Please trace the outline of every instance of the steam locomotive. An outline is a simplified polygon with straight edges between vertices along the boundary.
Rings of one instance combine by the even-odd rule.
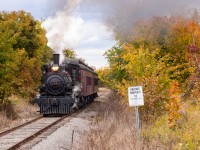
[[[44,65],[43,68],[42,85],[39,86],[39,95],[35,98],[35,102],[39,105],[40,109],[40,114],[46,115],[51,114],[68,114],[75,109],[86,106],[90,102],[94,100],[97,96],[98,88],[98,76],[93,69],[80,60],[67,58],[59,65],[59,54],[53,54],[53,65]]]

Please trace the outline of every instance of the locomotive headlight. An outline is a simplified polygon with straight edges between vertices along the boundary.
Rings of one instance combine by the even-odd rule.
[[[57,66],[52,66],[52,68],[51,69],[56,72],[57,71],[59,70],[59,66],[55,65]]]

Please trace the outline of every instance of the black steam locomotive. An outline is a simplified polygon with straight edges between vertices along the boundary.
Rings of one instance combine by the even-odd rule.
[[[39,105],[40,109],[40,113],[44,115],[53,114],[66,114],[70,113],[74,109],[78,109],[79,107],[83,107],[93,100],[97,97],[98,85],[98,76],[93,69],[81,61],[76,59],[66,59],[59,65],[59,54],[53,54],[53,65],[44,65],[43,69],[42,84],[39,88],[40,95],[36,96],[35,102]]]

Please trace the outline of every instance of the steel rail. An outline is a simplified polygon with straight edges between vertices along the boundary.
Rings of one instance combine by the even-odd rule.
[[[38,120],[42,119],[44,117],[42,116],[39,117],[25,123],[12,128],[8,130],[4,131],[0,133],[0,137],[4,136],[12,132],[17,130],[18,129],[19,129],[25,126],[37,121]]]
[[[70,115],[65,115],[67,116],[64,116],[52,123],[44,128],[43,128],[30,136],[19,142],[8,149],[9,150],[16,150],[21,146],[32,140],[38,136],[43,133],[47,130],[59,123],[64,119],[68,117]]]

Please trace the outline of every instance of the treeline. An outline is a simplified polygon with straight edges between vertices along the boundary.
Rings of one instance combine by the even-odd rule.
[[[33,18],[30,13],[27,13],[23,11],[16,12],[0,12],[0,111],[6,109],[10,102],[7,98],[12,94],[13,94],[25,97],[33,97],[41,78],[41,65],[48,61],[52,55],[52,51],[47,45],[47,39],[45,35],[45,30],[41,27],[41,23]]]
[[[155,17],[146,21],[139,21],[133,25],[132,35],[129,39],[129,41],[124,41],[118,40],[118,44],[106,52],[105,56],[109,62],[109,66],[98,70],[98,72],[101,83],[113,89],[117,90],[120,95],[128,102],[127,91],[128,87],[142,85],[144,91],[145,105],[139,109],[141,109],[142,120],[149,122],[164,114],[168,113],[168,122],[170,126],[177,126],[179,122],[184,116],[184,112],[182,111],[183,103],[188,101],[188,97],[198,99],[200,90],[199,86],[200,76],[200,64],[199,66],[200,59],[199,55],[200,33],[199,16],[197,11],[190,17],[177,17],[173,16],[169,17]]]

